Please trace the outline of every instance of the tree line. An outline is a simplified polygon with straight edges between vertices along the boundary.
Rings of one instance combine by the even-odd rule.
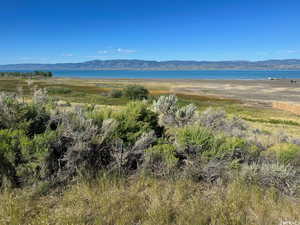
[[[25,78],[42,77],[52,77],[53,75],[53,73],[49,71],[35,71],[31,72],[0,72],[0,77],[20,77]]]

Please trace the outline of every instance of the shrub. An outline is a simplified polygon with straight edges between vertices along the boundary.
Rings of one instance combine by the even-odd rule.
[[[273,187],[279,190],[284,193],[289,194],[294,194],[297,189],[298,183],[299,181],[297,176],[296,171],[292,166],[275,163],[264,163],[262,164],[253,164],[249,166],[244,166],[242,172],[243,177],[246,182],[252,184],[257,184],[261,186],[268,187]]]
[[[45,105],[51,102],[51,100],[48,95],[47,89],[43,88],[45,89],[38,89],[35,87],[34,89],[33,96],[32,100],[34,104],[43,105]]]
[[[61,87],[51,87],[53,88],[49,88],[47,89],[49,94],[68,94],[72,92],[72,89],[71,88]]]
[[[26,133],[30,136],[44,132],[46,128],[48,121],[50,117],[43,102],[42,104],[34,103],[26,104],[28,103],[19,102],[16,95],[10,95],[2,93],[0,96],[0,129],[5,129],[9,128],[16,129],[21,129],[26,130]]]
[[[171,126],[182,127],[193,123],[195,118],[197,108],[192,104],[182,107],[181,108],[177,106],[177,102],[178,100],[175,95],[171,95],[169,96],[161,96],[158,100],[153,102],[153,107],[156,112],[159,113],[159,123],[164,126]]]
[[[50,143],[49,153],[46,159],[46,174],[47,178],[56,178],[61,181],[67,180],[75,175],[84,171],[95,172],[100,168],[108,164],[106,156],[110,158],[105,151],[100,151],[100,146],[106,137],[106,133],[102,132],[97,126],[92,123],[92,120],[87,118],[82,110],[80,110],[70,113],[60,113],[56,115],[53,115],[49,126],[57,132],[57,139]],[[105,132],[109,132],[108,128]]]
[[[175,120],[177,121],[177,125],[180,127],[185,126],[192,123],[194,118],[195,114],[197,108],[192,104],[189,104],[189,105],[182,107],[176,111],[175,116]]]
[[[33,104],[29,104],[24,107],[23,111],[24,115],[19,119],[27,122],[26,134],[32,137],[36,134],[39,134],[44,133],[48,125],[48,121],[50,120],[50,115],[47,111],[43,105]]]
[[[235,137],[227,137],[223,136],[225,137],[216,137],[215,140],[216,138],[215,144],[211,150],[209,151],[204,152],[204,156],[208,156],[209,158],[224,159],[228,159],[232,160],[237,159],[243,160],[245,159],[248,145],[246,141],[243,139]]]
[[[214,133],[210,129],[196,125],[191,126],[187,126],[183,128],[177,129],[176,135],[175,139],[180,151],[190,154],[191,153],[201,155],[202,158],[208,160],[216,160],[235,161],[235,163],[250,162],[256,161],[260,155],[261,149],[255,145],[248,143],[246,139],[235,137],[227,136],[221,133]]]
[[[153,130],[150,130],[150,132],[144,133],[143,133],[135,143],[131,151],[143,151],[147,149],[150,146],[156,141],[156,136]]]
[[[139,136],[140,137],[144,133],[146,133],[153,129],[155,133],[159,138],[162,134],[163,128],[159,126],[158,122],[158,118],[157,114],[152,111],[148,108],[147,104],[142,102],[129,102],[123,110],[116,114],[112,117],[119,122],[118,128],[116,131],[116,136],[120,138],[124,141],[125,145],[133,145]]]
[[[91,177],[95,177],[101,169],[106,169],[113,163],[112,146],[111,142],[115,135],[115,131],[118,126],[118,122],[113,119],[104,119],[99,126],[94,123],[93,120],[87,117],[87,112],[80,109],[70,113],[59,113],[52,116],[49,127],[57,133],[54,140],[48,142],[50,146],[45,161],[45,179],[61,182],[66,182],[77,175],[82,174],[87,175]]]
[[[99,112],[78,110],[70,113],[61,113],[53,114],[51,120],[49,127],[57,133],[56,139],[50,143],[49,153],[46,159],[46,177],[49,179],[55,178],[59,181],[65,181],[79,174],[83,173],[94,176],[102,169],[112,169],[117,168],[126,170],[136,170],[143,159],[143,151],[154,143],[156,139],[155,133],[151,130],[162,133],[161,132],[157,122],[157,115],[148,108],[146,103],[140,102],[132,102],[126,107],[122,111],[113,113],[106,111]]]
[[[165,176],[169,174],[173,170],[174,170],[178,162],[178,158],[176,158],[176,149],[174,145],[168,144],[159,144],[154,146],[146,151],[145,160],[144,164],[143,165],[146,170],[157,176]]]
[[[0,186],[5,185],[20,186],[35,181],[34,179],[38,176],[44,162],[45,156],[48,150],[48,143],[51,139],[49,135],[45,134],[40,135],[36,135],[32,140],[28,138],[22,130],[0,130]],[[5,179],[10,182],[5,184],[3,181],[4,177]]]
[[[229,118],[227,116],[224,110],[218,110],[211,108],[209,108],[200,114],[199,120],[200,124],[205,127],[218,131],[220,131],[224,132],[229,135],[234,136],[241,137],[245,136],[245,132],[247,131],[248,125],[241,119],[237,117]]]
[[[40,180],[45,178],[47,171],[45,171],[46,160],[48,156],[50,150],[51,144],[57,141],[57,133],[52,131],[46,131],[46,132],[34,136],[33,139],[22,138],[20,143],[22,156],[24,164],[22,167],[22,173],[21,178],[25,181],[26,178],[26,183],[34,183]]]
[[[187,178],[198,182],[201,181],[212,183],[219,182],[227,181],[229,177],[230,168],[230,164],[226,161],[224,160],[212,159],[208,161],[202,156],[201,155],[197,155],[192,157],[188,157],[181,162],[180,163],[180,176],[185,179]]]
[[[88,114],[88,117],[92,119],[94,124],[95,124],[99,127],[103,126],[102,125],[102,123],[105,119],[114,118],[117,113],[110,108],[102,108],[99,110],[93,111]]]
[[[112,89],[109,94],[109,97],[116,98],[121,98],[123,96],[123,92],[120,90],[116,89]]]
[[[20,179],[17,174],[18,167],[21,163],[22,162],[20,145],[20,140],[19,136],[22,135],[22,132],[18,130],[13,131],[11,130],[0,130],[0,187],[4,185],[20,186],[21,183]]]
[[[123,92],[125,97],[132,100],[138,100],[147,99],[149,95],[149,91],[144,87],[139,85],[128,85],[128,86],[124,88]]]
[[[172,95],[168,95],[170,96],[160,96],[158,100],[153,102],[153,106],[155,111],[161,114],[174,114],[177,110],[177,105],[176,105],[178,100],[176,96]]]
[[[186,151],[189,153],[203,153],[204,151],[208,151],[213,149],[215,144],[215,138],[213,134],[209,129],[198,126],[186,126],[186,127],[178,129],[176,133],[176,142],[182,150]]]
[[[121,158],[124,159],[122,165],[125,172],[133,171],[139,169],[141,169],[140,168],[144,161],[145,157],[144,153],[146,149],[150,147],[156,142],[157,138],[154,132],[151,129],[151,131],[143,133],[135,143],[132,148],[123,148],[119,149],[121,153],[122,151],[123,157],[121,154]]]
[[[0,129],[13,128],[17,127],[18,123],[21,123],[20,119],[22,111],[24,104],[18,102],[17,97],[18,96],[4,93],[0,93]]]
[[[265,156],[275,158],[281,163],[286,164],[291,164],[296,166],[300,166],[300,146],[293,144],[285,143],[281,143],[271,147],[266,151],[264,153]]]
[[[200,124],[208,128],[219,130],[223,130],[226,126],[227,121],[226,120],[226,112],[222,110],[216,110],[212,108],[209,108],[200,114],[199,120]]]

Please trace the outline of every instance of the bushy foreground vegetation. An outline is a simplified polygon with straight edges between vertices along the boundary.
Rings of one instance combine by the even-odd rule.
[[[35,71],[33,72],[0,72],[0,77],[11,77],[24,78],[28,78],[45,77],[51,77],[53,76],[52,72],[44,71]]]
[[[48,97],[46,89],[34,90],[32,101],[27,102],[19,95],[0,93],[0,184],[1,190],[0,224],[278,224],[282,221],[299,221],[300,141],[288,135],[266,132],[253,128],[238,117],[228,117],[224,111],[210,108],[200,114],[193,104],[181,106],[175,96],[162,96],[156,101],[133,101],[123,108],[115,111],[105,108],[98,110],[91,106],[78,107],[70,111],[65,111],[57,107],[57,102]]]

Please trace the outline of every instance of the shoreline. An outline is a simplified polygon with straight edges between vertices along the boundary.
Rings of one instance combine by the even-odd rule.
[[[134,80],[147,81],[147,80],[152,81],[271,81],[269,82],[276,81],[288,81],[293,80],[300,81],[300,77],[298,78],[284,78],[271,80],[267,78],[250,79],[239,78],[235,79],[231,78],[226,79],[222,78],[218,79],[219,78],[194,78],[196,79],[190,78],[122,78],[102,77],[79,77],[73,76],[75,77],[69,76],[55,76],[55,75],[51,78],[58,79],[71,79],[90,80],[126,80],[130,81]]]
[[[150,79],[144,78],[105,78],[53,77],[54,78],[38,79],[34,81],[41,84],[46,87],[48,86],[65,87],[72,88],[78,91],[82,91],[89,90],[89,92],[95,94],[114,89],[120,89],[130,84],[136,84],[144,86],[152,93],[155,95],[164,94],[182,94],[188,96],[197,96],[221,98],[225,99],[238,100],[244,102],[256,102],[269,105],[271,108],[273,103],[280,102],[285,102],[291,104],[300,104],[300,79],[295,79],[297,83],[291,83],[289,79],[270,80],[266,79],[264,80],[252,79],[247,80],[213,79],[171,79],[165,78],[161,79],[155,78]],[[11,80],[14,84],[19,78],[2,78],[0,80],[0,85],[2,82],[3,90],[6,90],[7,85],[11,86]]]
[[[86,84],[99,87],[107,87],[117,85],[120,87],[130,84],[137,84],[142,85],[149,89],[154,91],[163,90],[175,94],[180,94],[204,96],[216,96],[222,98],[226,98],[240,100],[248,102],[248,101],[269,102],[267,103],[278,102],[289,102],[300,103],[300,79],[292,79],[298,81],[295,83],[291,83],[290,79],[268,80],[241,80],[207,79],[160,79],[154,78],[150,79],[142,78],[136,79],[124,78],[120,79],[116,78],[60,78],[53,78],[53,79],[62,82],[70,82],[76,85],[82,85]]]

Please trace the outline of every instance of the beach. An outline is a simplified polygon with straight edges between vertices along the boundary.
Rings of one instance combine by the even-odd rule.
[[[295,79],[296,83],[291,83],[290,79],[270,80],[201,80],[179,79],[92,79],[58,78],[53,81],[65,83],[66,82],[76,85],[86,85],[106,88],[122,86],[129,84],[141,84],[153,91],[154,93],[159,92],[166,93],[195,95],[204,96],[212,96],[222,98],[227,98],[236,99],[244,101],[256,101],[268,103],[275,101],[279,101],[300,103],[300,79]]]

